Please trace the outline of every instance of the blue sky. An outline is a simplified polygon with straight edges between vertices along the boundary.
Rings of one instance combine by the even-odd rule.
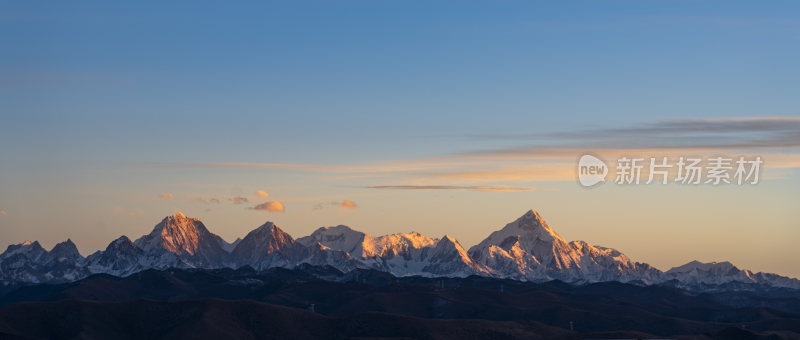
[[[415,230],[431,236],[453,235],[468,247],[530,208],[536,208],[563,237],[616,247],[638,261],[651,262],[663,270],[690,260],[730,260],[743,267],[800,276],[791,260],[800,254],[786,239],[799,239],[797,139],[756,149],[717,148],[706,152],[780,155],[771,179],[753,188],[604,187],[587,191],[571,181],[530,170],[527,179],[494,173],[438,182],[438,173],[470,172],[487,166],[553,165],[531,153],[530,160],[496,155],[507,149],[570,145],[559,156],[560,167],[609,139],[596,136],[691,119],[712,120],[714,126],[744,118],[745,128],[696,136],[632,134],[613,139],[614,148],[661,141],[749,142],[762,136],[747,128],[771,117],[789,117],[789,122],[765,132],[778,137],[797,137],[800,67],[800,4],[791,1],[763,3],[728,1],[427,2],[389,1],[337,2],[258,2],[229,5],[214,2],[60,3],[0,1],[0,211],[0,240],[9,243],[38,238],[46,246],[72,236],[85,256],[123,233],[136,238],[176,209],[203,219],[212,230],[230,240],[271,219],[297,238],[320,226],[344,223],[373,234]],[[375,190],[366,185],[500,185],[554,189],[549,191],[489,192],[474,190]],[[252,194],[264,189],[287,207],[282,213],[244,209],[266,201]],[[336,208],[335,202],[356,201],[358,209]],[[652,235],[668,240],[671,248],[661,248]],[[236,205],[229,199],[248,196],[248,204]],[[487,157],[467,161],[458,158],[477,154]],[[577,138],[582,132],[594,132],[591,138]]]

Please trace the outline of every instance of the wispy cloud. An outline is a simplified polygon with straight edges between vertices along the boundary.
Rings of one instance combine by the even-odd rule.
[[[172,199],[174,198],[174,194],[168,193],[161,193],[163,194],[159,194],[158,197],[164,199]]]
[[[346,200],[347,199],[340,201],[334,201],[326,203],[321,203],[315,204],[312,208],[312,210],[321,210],[327,207],[336,207],[344,209],[354,209],[359,207],[354,201]]]
[[[266,198],[270,196],[270,194],[263,190],[257,190],[255,193],[255,194],[257,197]]]
[[[281,163],[261,163],[239,162],[209,162],[207,163],[188,163],[178,164],[178,166],[204,168],[257,168],[275,170],[324,173],[372,173],[429,170],[433,168],[448,168],[442,164],[438,166],[421,164],[393,164],[389,163],[354,165],[347,166]]]
[[[7,215],[7,212],[4,210],[0,210],[0,215]]]
[[[206,198],[200,197],[196,199],[199,202],[205,204],[217,204],[221,203],[219,199],[215,198]]]
[[[617,128],[608,128],[576,131],[533,134],[503,134],[469,135],[474,138],[542,142],[557,149],[565,147],[572,147],[589,145],[595,148],[682,148],[702,149],[709,148],[718,149],[785,148],[793,148],[800,147],[800,116],[782,116],[780,117],[744,117],[670,120]],[[470,152],[467,154],[480,154],[480,152]]]
[[[228,199],[228,200],[234,202],[232,203],[237,205],[249,202],[248,198],[241,196],[236,196]]]
[[[286,211],[284,206],[281,202],[277,201],[271,201],[261,204],[259,204],[253,207],[247,209],[258,210],[263,210],[271,212],[282,212]]]

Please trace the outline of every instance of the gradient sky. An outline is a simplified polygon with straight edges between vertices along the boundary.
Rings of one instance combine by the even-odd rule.
[[[633,259],[665,270],[689,261],[731,261],[739,267],[800,277],[800,169],[800,3],[792,1],[762,3],[730,1],[420,2],[398,1],[244,3],[235,6],[209,2],[0,2],[0,246],[35,238],[48,248],[70,236],[85,256],[123,234],[136,239],[176,209],[203,220],[212,231],[231,241],[270,219],[297,238],[321,226],[344,224],[371,234],[417,231],[432,237],[451,235],[468,248],[533,207],[565,238],[618,248]],[[765,159],[761,183],[749,186],[613,185],[584,190],[575,179],[575,161],[586,151],[614,160],[623,155],[762,155]],[[267,202],[282,202],[285,212],[248,209]]]

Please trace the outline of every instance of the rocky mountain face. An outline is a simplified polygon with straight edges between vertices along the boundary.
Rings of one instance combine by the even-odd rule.
[[[237,266],[242,266],[249,265],[258,270],[261,270],[273,267],[289,267],[293,266],[301,256],[301,249],[292,237],[277,226],[271,222],[267,222],[246,235],[231,252],[232,257]]]
[[[189,218],[179,212],[175,215],[167,217],[157,224],[151,233],[141,237],[134,242],[135,247],[143,250],[148,256],[160,257],[170,261],[175,255],[188,266],[203,268],[218,268],[223,267],[230,263],[229,252],[224,249],[227,244],[221,237],[210,232],[199,219]]]
[[[234,242],[229,243],[209,231],[199,219],[187,217],[180,213],[165,218],[149,233],[133,242],[125,235],[112,242],[103,250],[83,258],[71,240],[60,243],[47,252],[37,241],[11,245],[0,256],[0,281],[5,283],[71,282],[99,272],[123,277],[149,268],[237,268],[248,265],[259,271],[277,267],[290,268],[309,265],[333,267],[344,272],[360,269],[371,269],[390,273],[396,276],[461,277],[476,275],[536,282],[558,280],[578,284],[607,281],[630,282],[644,285],[663,284],[698,290],[721,289],[748,289],[752,287],[772,287],[800,289],[800,280],[767,273],[755,273],[737,268],[728,262],[702,263],[695,261],[663,272],[645,263],[634,262],[618,250],[589,244],[583,241],[566,241],[549,226],[536,211],[530,210],[466,251],[458,241],[448,236],[434,239],[415,232],[376,236],[369,235],[342,225],[319,228],[310,235],[295,240],[287,233],[271,222],[265,223]]]

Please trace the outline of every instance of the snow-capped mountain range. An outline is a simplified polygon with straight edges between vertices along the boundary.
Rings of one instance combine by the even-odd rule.
[[[207,229],[199,219],[187,217],[181,213],[164,218],[150,233],[132,241],[124,235],[113,241],[105,249],[83,257],[69,238],[47,252],[37,241],[11,245],[0,256],[0,279],[4,284],[17,283],[70,282],[98,273],[125,276],[147,269],[184,268],[237,268],[247,265],[259,270],[275,267],[292,268],[301,265],[328,265],[345,272],[358,268],[388,272],[396,276],[463,277],[474,275],[529,281],[547,281],[556,279],[572,283],[615,281],[642,284],[667,284],[687,288],[705,289],[722,286],[743,289],[750,287],[780,287],[800,289],[800,280],[768,273],[757,273],[739,269],[729,262],[702,263],[695,261],[663,272],[645,263],[635,262],[619,251],[578,241],[567,242],[551,228],[536,211],[531,210],[466,251],[453,237],[430,238],[416,232],[387,235],[375,237],[342,225],[319,228],[310,235],[295,239],[271,222],[265,223],[234,242],[229,243]]]

